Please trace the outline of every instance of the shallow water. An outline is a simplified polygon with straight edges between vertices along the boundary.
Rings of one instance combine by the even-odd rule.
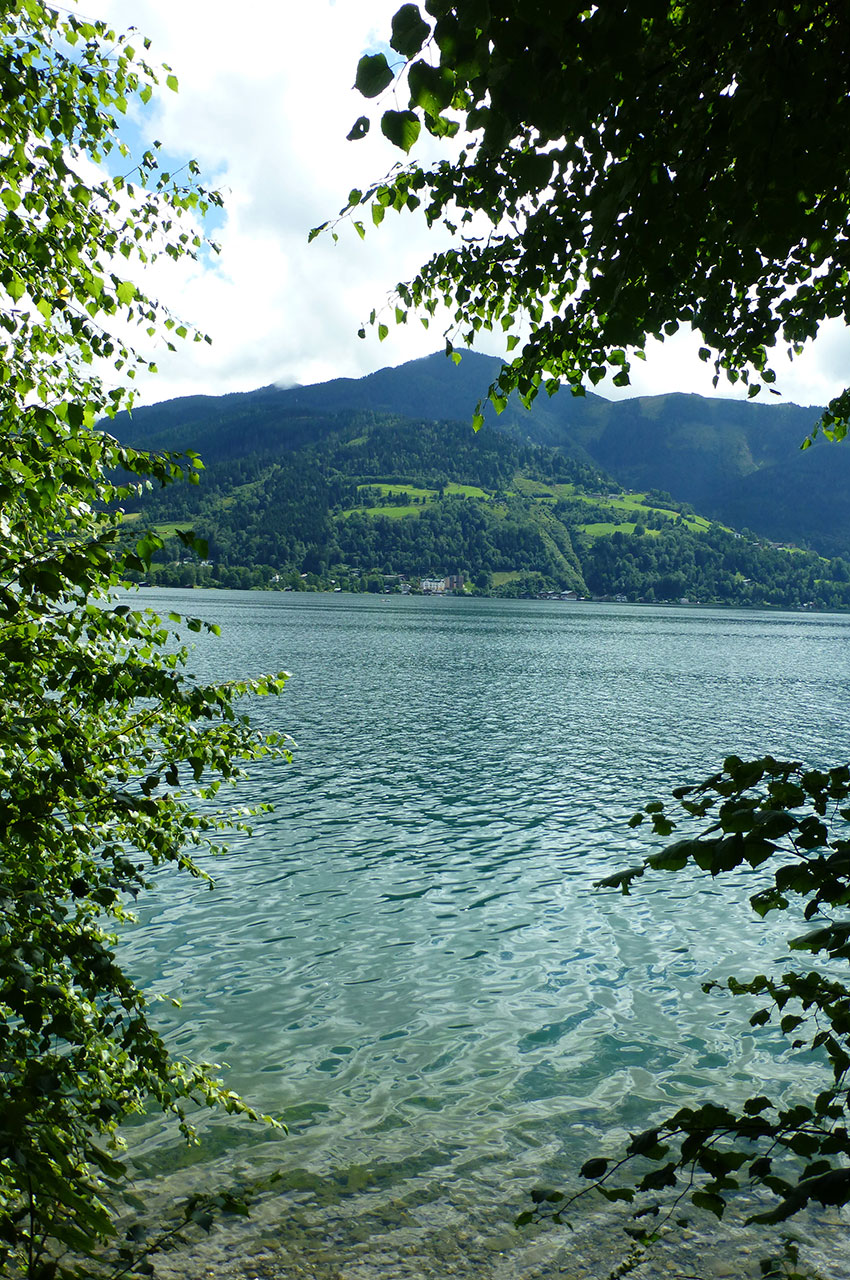
[[[645,1128],[654,1112],[704,1092],[746,1094],[756,1079],[805,1081],[812,1067],[780,1059],[771,1032],[748,1028],[749,1009],[701,993],[701,980],[763,969],[783,955],[790,921],[757,922],[745,908],[753,877],[728,886],[656,876],[629,897],[593,890],[593,881],[645,854],[648,837],[626,825],[637,805],[716,770],[725,755],[771,753],[823,764],[843,759],[850,697],[850,617],[456,599],[147,591],[143,602],[217,620],[224,635],[200,641],[191,665],[200,677],[238,678],[285,666],[293,675],[283,699],[256,704],[257,729],[285,729],[300,743],[292,764],[260,765],[239,798],[274,801],[276,811],[214,865],[215,893],[166,873],[140,909],[140,925],[123,942],[123,959],[147,986],[181,997],[183,1008],[158,1014],[175,1050],[226,1064],[227,1083],[288,1124],[286,1138],[220,1118],[202,1117],[200,1150],[187,1154],[157,1119],[131,1135],[141,1178],[157,1174],[156,1195],[281,1172],[281,1182],[260,1198],[252,1218],[181,1259],[182,1273],[300,1274],[494,1276],[597,1273],[610,1234],[603,1218],[580,1217],[581,1246],[551,1230],[518,1239],[510,1225],[533,1184],[565,1185],[606,1133]]]

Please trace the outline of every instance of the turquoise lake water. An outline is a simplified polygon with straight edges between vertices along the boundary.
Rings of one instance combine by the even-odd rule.
[[[722,885],[661,876],[643,881],[632,897],[594,890],[592,882],[646,854],[649,838],[626,824],[635,807],[716,770],[726,754],[773,754],[825,765],[846,758],[850,703],[850,617],[588,604],[334,595],[145,591],[142,602],[220,622],[223,636],[199,641],[189,668],[203,678],[240,678],[283,667],[293,674],[283,697],[255,705],[257,730],[284,729],[299,743],[292,764],[260,764],[238,798],[273,802],[276,809],[214,865],[215,892],[167,873],[140,906],[140,923],[122,943],[122,959],[147,987],[180,997],[182,1009],[156,1011],[175,1050],[224,1064],[227,1083],[288,1125],[287,1137],[219,1118],[201,1117],[202,1146],[188,1155],[157,1119],[137,1128],[132,1144],[146,1196],[280,1175],[248,1220],[219,1231],[161,1274],[360,1277],[598,1275],[607,1250],[623,1249],[600,1209],[580,1212],[574,1235],[549,1229],[519,1237],[510,1225],[535,1184],[572,1185],[579,1162],[600,1151],[604,1135],[646,1128],[653,1115],[703,1093],[747,1096],[757,1079],[805,1087],[812,1066],[782,1059],[770,1031],[748,1028],[749,1007],[701,993],[704,979],[760,971],[782,958],[793,921],[757,923],[746,905],[753,877]],[[682,1252],[656,1274],[688,1274]],[[740,1273],[722,1258],[712,1276]],[[703,1252],[698,1229],[689,1248]]]

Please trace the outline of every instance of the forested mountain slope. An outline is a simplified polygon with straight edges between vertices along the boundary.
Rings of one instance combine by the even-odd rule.
[[[629,489],[661,488],[712,518],[736,528],[748,528],[765,537],[809,547],[831,556],[850,553],[850,449],[817,439],[813,448],[801,453],[800,446],[819,416],[819,410],[780,403],[762,404],[679,394],[611,402],[593,394],[577,399],[564,392],[550,399],[539,396],[529,412],[514,399],[499,418],[488,405],[487,423],[516,440],[546,445],[604,471]],[[190,397],[139,410],[130,421],[123,415],[114,426],[122,438],[154,447],[198,449],[209,463],[255,455],[271,459],[329,438],[339,426],[338,415],[360,411],[426,421],[469,421],[474,406],[498,371],[497,359],[468,351],[457,366],[440,353],[358,379],[338,379],[308,387],[269,388],[221,397]]]
[[[371,570],[418,577],[462,571],[483,582],[494,572],[512,577],[535,572],[559,586],[586,591],[567,527],[550,513],[551,501],[536,503],[514,487],[520,474],[533,486],[541,474],[566,490],[595,490],[606,484],[599,472],[563,455],[519,443],[487,429],[476,435],[463,423],[417,421],[364,412],[318,418],[321,438],[309,445],[285,449],[272,458],[266,449],[237,458],[212,454],[200,484],[146,495],[128,515],[151,522],[166,536],[178,524],[191,525],[209,541],[211,561],[228,569],[263,570],[262,582],[277,574],[334,576],[334,580],[367,574]],[[225,575],[225,580],[241,585],[245,575]]]
[[[461,573],[468,589],[520,595],[561,592],[636,600],[671,600],[843,608],[850,605],[850,564],[773,548],[712,523],[657,489],[628,492],[593,465],[559,450],[520,440],[486,426],[476,435],[466,422],[405,417],[375,410],[333,411],[314,405],[282,405],[275,391],[217,401],[192,400],[182,421],[178,404],[165,407],[173,416],[157,437],[157,445],[201,448],[207,460],[200,484],[147,493],[125,510],[128,521],[152,524],[165,543],[149,580],[174,585],[325,587],[380,590]],[[209,557],[203,564],[185,553],[174,535],[178,528],[191,527],[209,542]]]

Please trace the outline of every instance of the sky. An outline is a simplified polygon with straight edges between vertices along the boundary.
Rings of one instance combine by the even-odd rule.
[[[178,95],[164,89],[127,129],[127,141],[159,139],[171,156],[199,161],[206,183],[224,191],[225,213],[212,233],[223,251],[196,264],[163,262],[149,271],[145,289],[211,336],[213,345],[180,343],[177,355],[158,350],[159,376],[139,382],[141,404],[188,394],[220,394],[268,385],[310,384],[341,376],[355,377],[431,353],[444,345],[441,324],[426,331],[417,319],[391,329],[383,344],[369,327],[364,341],[356,333],[373,308],[380,311],[397,282],[411,277],[418,266],[448,239],[448,232],[429,231],[417,214],[390,215],[361,242],[351,226],[341,226],[336,245],[327,234],[307,245],[309,229],[333,217],[346,203],[349,190],[382,178],[401,155],[374,129],[362,142],[345,141],[352,123],[364,110],[364,100],[351,87],[360,54],[386,45],[397,0],[244,0],[235,5],[218,0],[80,0],[81,13],[105,18],[122,29],[134,27],[152,39],[150,61],[170,63],[180,83]],[[844,326],[832,321],[809,350],[791,365],[784,356],[776,363],[782,397],[798,404],[823,404],[850,381],[850,337]],[[648,348],[648,361],[633,363],[632,387],[624,391],[604,382],[596,390],[611,397],[679,391],[712,394],[711,369],[697,360],[698,338],[683,333]],[[504,355],[497,335],[484,336],[478,350]],[[718,394],[737,394],[726,383]]]

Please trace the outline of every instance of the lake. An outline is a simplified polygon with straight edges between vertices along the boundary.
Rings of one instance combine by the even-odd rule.
[[[227,1084],[287,1123],[287,1136],[220,1117],[200,1117],[201,1146],[188,1153],[158,1118],[137,1127],[131,1143],[145,1199],[234,1183],[253,1184],[257,1197],[251,1219],[224,1226],[184,1256],[168,1255],[157,1274],[337,1277],[341,1278],[601,1276],[625,1249],[603,1205],[578,1209],[568,1229],[512,1230],[533,1185],[575,1186],[577,1165],[660,1112],[702,1095],[746,1097],[759,1079],[804,1087],[813,1067],[783,1059],[770,1029],[749,1028],[750,1005],[701,993],[703,979],[761,971],[783,956],[793,920],[757,922],[747,905],[752,875],[724,885],[660,875],[641,881],[631,898],[593,888],[594,881],[646,855],[651,839],[627,824],[637,806],[717,770],[726,754],[774,754],[822,766],[845,758],[850,699],[850,616],[451,598],[148,590],[141,602],[219,622],[223,636],[199,639],[189,668],[201,678],[241,678],[283,668],[293,673],[283,698],[256,703],[257,730],[286,730],[299,743],[292,763],[260,763],[237,797],[276,805],[213,866],[215,892],[167,872],[140,905],[140,923],[122,942],[122,960],[148,988],[180,997],[182,1009],[155,1008],[173,1050],[226,1065]],[[678,1249],[635,1274],[685,1274],[706,1248],[705,1224],[695,1222]],[[833,1275],[849,1274],[826,1218],[815,1224]],[[737,1236],[707,1274],[742,1275]]]

